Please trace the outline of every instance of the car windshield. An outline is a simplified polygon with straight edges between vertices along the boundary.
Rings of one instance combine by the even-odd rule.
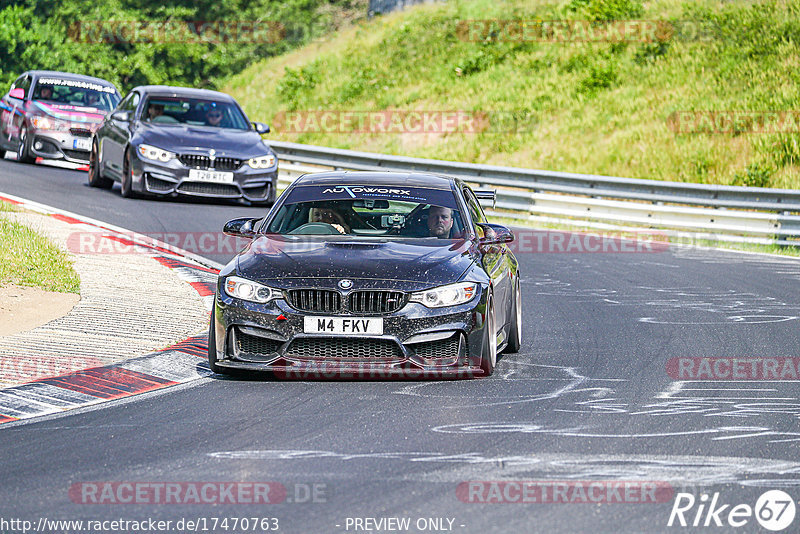
[[[151,97],[146,102],[141,116],[142,121],[164,125],[189,125],[241,130],[248,130],[250,127],[248,122],[240,110],[233,103],[204,99],[173,97]]]
[[[93,108],[107,112],[112,110],[116,107],[120,100],[114,88],[91,82],[76,80],[42,78],[37,82],[33,92],[33,99],[49,104],[54,104],[58,107]]]
[[[267,227],[267,233],[287,235],[343,235],[364,238],[389,238],[393,237],[431,239],[459,239],[465,236],[465,225],[453,192],[449,190],[431,189],[401,186],[324,185],[295,187],[284,201]]]

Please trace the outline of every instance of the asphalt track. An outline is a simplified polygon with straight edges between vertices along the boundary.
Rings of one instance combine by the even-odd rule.
[[[176,522],[203,519],[208,532],[217,517],[217,532],[234,532],[232,518],[279,518],[280,532],[361,532],[353,518],[411,518],[411,531],[496,532],[657,532],[690,530],[666,526],[675,497],[655,503],[582,502],[486,504],[461,501],[458,484],[473,481],[649,481],[670,485],[675,492],[718,494],[719,504],[753,504],[765,490],[781,489],[800,499],[800,398],[797,381],[677,381],[666,372],[670,358],[797,357],[800,338],[800,262],[786,258],[675,248],[652,253],[521,253],[525,328],[522,352],[502,358],[490,379],[445,382],[299,381],[212,378],[88,410],[0,428],[0,531],[3,520],[78,519],[152,519]],[[216,232],[228,218],[263,213],[263,209],[235,205],[122,199],[118,191],[88,189],[84,173],[0,160],[0,191],[82,214],[139,232]],[[72,485],[90,482],[211,482],[277,482],[287,489],[286,499],[276,504],[84,504]],[[760,530],[752,516],[740,532]],[[691,531],[732,531],[728,525]],[[445,518],[441,526],[418,519]],[[799,516],[787,531],[798,531]],[[697,505],[685,517],[693,522]],[[306,491],[316,485],[316,499]]]

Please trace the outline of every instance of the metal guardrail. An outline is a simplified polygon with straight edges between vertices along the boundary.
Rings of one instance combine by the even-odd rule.
[[[296,177],[303,173],[327,170],[402,171],[425,172],[457,176],[476,186],[497,188],[496,215],[508,217],[571,223],[577,219],[585,222],[598,220],[604,225],[626,224],[686,231],[700,231],[710,239],[741,242],[789,244],[796,245],[797,241],[787,241],[786,237],[800,235],[800,191],[684,183],[578,174],[385,155],[284,142],[272,141],[271,145],[281,161],[281,172],[286,177]]]

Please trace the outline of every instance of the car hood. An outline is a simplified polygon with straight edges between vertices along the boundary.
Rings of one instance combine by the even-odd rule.
[[[68,121],[72,123],[85,123],[90,126],[95,126],[99,125],[105,117],[105,112],[96,108],[90,107],[61,104],[47,103],[40,101],[32,101],[33,112],[37,114],[49,116],[61,120]]]
[[[163,149],[180,153],[196,153],[206,155],[209,149],[215,149],[217,157],[232,157],[242,159],[268,154],[270,150],[263,144],[261,136],[254,131],[232,130],[190,125],[167,125],[149,124],[140,122],[137,127],[137,133],[141,143],[151,144]]]
[[[368,239],[329,237],[262,235],[253,240],[237,257],[236,271],[239,275],[255,281],[268,282],[274,286],[282,287],[297,286],[298,280],[321,279],[341,279],[345,278],[364,281],[373,280],[383,282],[413,282],[414,288],[425,288],[458,281],[474,261],[470,250],[471,242],[467,240],[409,239]]]

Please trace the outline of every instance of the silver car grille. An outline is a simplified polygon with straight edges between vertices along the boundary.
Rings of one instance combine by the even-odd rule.
[[[193,154],[182,154],[178,156],[179,161],[188,167],[196,169],[207,169],[211,168],[211,158],[208,156]],[[231,171],[239,169],[243,165],[243,160],[226,157],[219,157],[214,159],[213,167],[215,170],[226,171]]]
[[[404,293],[396,291],[378,290],[361,290],[350,293],[345,300],[346,308],[342,306],[343,301],[341,292],[330,289],[296,289],[288,291],[288,301],[291,306],[299,311],[318,313],[338,313],[344,311],[360,314],[383,314],[394,313],[403,307],[407,301]]]

